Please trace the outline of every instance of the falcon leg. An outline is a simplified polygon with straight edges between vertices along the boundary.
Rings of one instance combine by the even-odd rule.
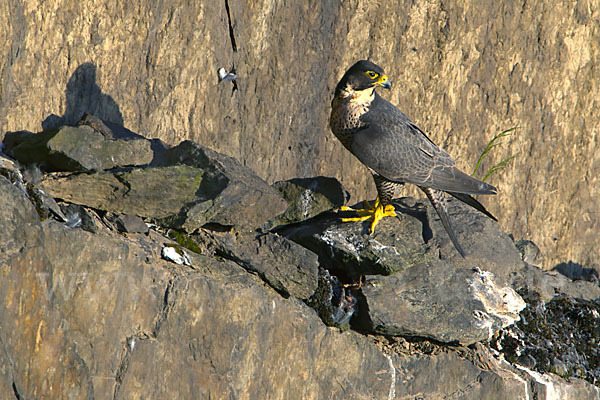
[[[379,195],[372,206],[366,201],[364,201],[364,209],[354,209],[345,206],[341,207],[341,211],[354,211],[359,215],[356,217],[342,218],[342,222],[349,222],[364,221],[369,219],[373,219],[370,226],[370,233],[374,232],[375,227],[383,217],[392,216],[396,216],[394,206],[390,204],[384,205],[380,202]]]
[[[341,222],[350,222],[363,221],[372,219],[369,232],[373,233],[376,226],[383,217],[393,216],[397,216],[393,205],[389,204],[394,194],[397,185],[397,183],[389,181],[378,175],[374,174],[373,176],[378,193],[378,197],[372,207],[367,201],[364,201],[364,209],[353,209],[345,206],[340,209],[343,211],[355,211],[358,215],[357,217],[343,218]]]

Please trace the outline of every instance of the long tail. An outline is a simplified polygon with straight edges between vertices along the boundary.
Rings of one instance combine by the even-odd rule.
[[[424,187],[420,187],[424,192],[432,204],[437,213],[440,218],[442,223],[452,242],[457,250],[464,259],[465,257],[465,253],[459,243],[455,233],[451,226],[447,212],[445,201],[445,193],[442,191]],[[476,203],[483,208],[478,202]],[[455,195],[454,192],[450,194]],[[478,209],[480,208],[474,207]]]
[[[446,192],[449,194],[472,207],[481,212],[495,221],[498,221],[492,214],[485,209],[483,205],[470,195],[462,193],[450,192]]]

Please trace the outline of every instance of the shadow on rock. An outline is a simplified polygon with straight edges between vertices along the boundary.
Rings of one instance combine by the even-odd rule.
[[[123,126],[123,118],[118,105],[110,95],[104,94],[96,82],[97,70],[97,66],[89,61],[80,65],[74,72],[68,82],[65,90],[66,100],[66,107],[64,115],[62,117],[52,114],[45,119],[42,123],[43,130],[47,130],[56,128],[62,125],[74,125],[86,113],[95,115],[104,121],[115,124],[119,126]]]
[[[581,264],[571,261],[569,261],[565,263],[565,262],[557,264],[552,270],[558,272],[563,275],[573,280],[582,280],[596,283],[597,285],[599,282],[599,275],[597,270],[593,268],[584,268]]]

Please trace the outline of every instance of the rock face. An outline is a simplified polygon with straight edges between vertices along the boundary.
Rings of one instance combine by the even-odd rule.
[[[365,224],[339,222],[343,213],[329,210],[299,222],[298,205],[302,204],[306,187],[321,210],[344,203],[344,189],[335,181],[321,177],[278,184],[276,190],[234,159],[187,140],[169,149],[154,146],[151,163],[89,172],[69,171],[68,164],[59,172],[31,169],[29,157],[21,153],[19,163],[0,153],[0,301],[0,392],[16,399],[85,398],[89,399],[330,398],[371,399],[416,398],[513,399],[598,399],[600,391],[592,384],[600,374],[595,345],[568,342],[574,336],[526,328],[531,316],[571,321],[573,330],[585,320],[585,331],[577,338],[596,338],[600,319],[596,302],[600,289],[594,281],[575,282],[524,263],[511,239],[492,221],[451,201],[448,208],[468,257],[456,257],[428,203],[404,197],[396,202],[400,217],[383,219],[374,235],[364,235]],[[525,304],[515,290],[541,292],[542,299],[520,314]],[[64,153],[48,152],[46,167],[63,165]],[[555,348],[569,349],[566,357],[551,352],[544,338],[551,338]],[[583,317],[572,315],[569,305],[577,306]],[[556,290],[563,296],[544,305]],[[541,369],[551,357],[553,368]],[[96,130],[106,130],[89,117]],[[97,158],[93,148],[88,159]]]
[[[298,222],[311,218],[321,213],[334,208],[338,208],[344,205],[348,199],[349,195],[337,180],[333,178],[320,176],[315,178],[297,178],[284,181],[275,182],[272,186],[281,194],[288,204],[287,211],[270,222],[270,227]]]
[[[563,376],[575,376],[582,377],[597,384],[600,380],[600,352],[597,347],[600,334],[600,324],[598,320],[600,313],[600,303],[596,302],[570,298],[564,295],[560,295],[546,303],[540,301],[539,296],[535,293],[522,292],[528,304],[521,321],[501,332],[493,341],[493,346],[506,354],[507,359],[539,372],[551,372]],[[547,346],[548,342],[552,343],[551,347]]]
[[[493,333],[501,327],[510,325],[519,318],[518,314],[526,305],[511,288],[498,288],[490,277],[480,271],[471,271],[457,268],[449,263],[441,262],[433,262],[428,264],[418,265],[407,270],[389,277],[367,276],[365,286],[362,291],[369,311],[369,326],[372,331],[387,335],[397,335],[426,337],[442,342],[456,342],[466,345],[491,339]]]
[[[466,238],[467,260],[452,256],[452,261],[440,260],[437,254],[449,251],[439,235],[447,236],[443,228],[431,237],[431,214],[423,203],[408,199],[400,199],[397,211],[404,212],[396,219],[384,219],[373,236],[365,235],[363,224],[339,223],[339,215],[324,215],[313,222],[281,228],[280,233],[313,250],[330,270],[351,281],[364,276],[359,305],[364,310],[355,325],[356,329],[383,334],[425,337],[446,343],[457,342],[466,345],[489,339],[500,327],[512,324],[525,304],[511,288],[496,286],[493,275],[478,269],[477,264],[487,271],[503,270],[503,276],[514,274],[522,268],[523,262],[517,257],[515,261],[504,248],[505,242],[512,243],[508,236],[496,228],[482,229],[495,223],[486,217],[466,210],[454,203],[449,205],[452,217],[458,215],[457,207],[462,213],[458,220],[467,231],[457,230],[460,239]],[[518,254],[513,244],[513,253]],[[480,262],[487,258],[486,264]]]
[[[250,272],[257,274],[273,288],[287,297],[292,296],[302,299],[308,299],[315,292],[317,285],[319,263],[316,254],[301,246],[285,238],[273,233],[223,233],[211,232],[203,229],[192,235],[196,244],[206,244],[212,254],[232,260]]]
[[[150,141],[143,139],[136,139],[128,140],[107,138],[97,131],[83,127],[76,127],[64,126],[58,129],[45,131],[39,134],[34,134],[27,132],[10,132],[5,137],[6,153],[24,162],[35,163],[49,171],[66,171],[79,172],[101,170],[124,166],[149,164],[153,158]]]
[[[116,170],[48,178],[41,186],[53,196],[72,203],[117,213],[132,214],[161,221],[163,225],[192,232],[208,222],[227,226],[234,225],[241,229],[253,229],[286,210],[286,204],[277,192],[252,172],[231,158],[190,142],[184,142],[178,146],[165,151],[153,167],[145,168],[124,168]],[[237,216],[244,215],[244,219]]]
[[[366,170],[341,146],[326,127],[333,88],[346,68],[358,59],[370,58],[384,67],[395,86],[386,97],[406,112],[425,132],[457,158],[460,167],[470,172],[486,143],[499,132],[517,126],[517,131],[482,165],[482,171],[513,154],[519,154],[509,167],[490,178],[500,193],[485,204],[499,218],[504,229],[537,243],[546,257],[547,268],[569,260],[589,268],[596,258],[596,234],[600,227],[600,146],[596,128],[600,123],[595,100],[600,98],[600,34],[595,23],[600,17],[593,0],[537,2],[430,1],[413,3],[397,0],[374,4],[370,1],[280,4],[275,1],[230,0],[197,3],[149,1],[99,9],[92,0],[20,2],[1,0],[0,9],[7,10],[6,28],[0,31],[0,44],[6,62],[0,65],[0,132],[22,130],[39,131],[41,118],[45,129],[75,123],[86,112],[173,145],[187,138],[237,158],[269,183],[284,179],[322,175],[338,177],[357,200],[374,197],[374,187]],[[238,81],[218,83],[217,70],[222,67],[237,74]]]

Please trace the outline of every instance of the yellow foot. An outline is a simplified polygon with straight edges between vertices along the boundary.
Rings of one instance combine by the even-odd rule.
[[[349,222],[364,221],[372,218],[369,233],[373,233],[376,225],[383,217],[392,216],[396,216],[395,210],[393,205],[389,204],[384,207],[380,202],[379,198],[378,196],[373,207],[366,201],[364,201],[364,209],[354,209],[345,206],[341,207],[341,211],[354,211],[359,215],[356,217],[342,218],[342,222]]]

